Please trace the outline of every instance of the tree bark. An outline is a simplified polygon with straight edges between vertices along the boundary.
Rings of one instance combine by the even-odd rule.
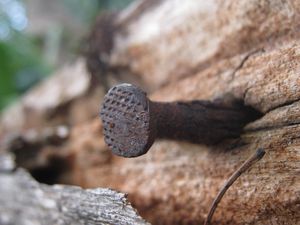
[[[78,187],[62,185],[49,186],[44,184],[37,183],[27,172],[22,169],[13,170],[13,163],[10,156],[2,153],[0,156],[0,194],[0,224],[4,225],[15,224],[23,225],[28,224],[120,224],[144,225],[149,224],[143,220],[130,205],[126,198],[125,194],[108,189],[100,188],[84,190]]]

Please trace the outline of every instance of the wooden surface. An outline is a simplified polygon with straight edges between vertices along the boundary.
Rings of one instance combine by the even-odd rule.
[[[122,159],[113,157],[104,165],[88,166],[82,165],[80,155],[76,164],[83,185],[92,186],[102,185],[113,186],[128,193],[132,201],[144,217],[155,224],[198,224],[204,221],[210,204],[227,177],[251,154],[261,146],[267,153],[263,160],[242,177],[226,194],[215,214],[214,224],[299,224],[300,175],[299,120],[300,80],[300,19],[300,5],[298,1],[229,1],[177,1],[165,0],[138,14],[138,7],[133,15],[134,19],[122,23],[127,12],[123,12],[117,21],[123,27],[115,32],[115,44],[111,51],[111,66],[124,65],[145,82],[149,90],[153,90],[152,99],[159,101],[210,99],[220,98],[229,94],[263,114],[261,118],[247,125],[239,140],[226,140],[218,146],[204,146],[172,141],[158,141],[150,150],[147,155],[137,159]],[[102,177],[95,182],[92,177]],[[81,157],[89,157],[83,152]],[[90,142],[96,137],[91,135]],[[96,121],[89,126],[95,126]]]
[[[141,218],[131,206],[127,200],[125,194],[108,189],[100,188],[84,190],[78,187],[73,186],[59,185],[50,186],[36,182],[27,172],[22,169],[13,170],[13,163],[8,155],[1,154],[0,157],[0,194],[0,224],[5,225],[16,224],[20,225],[33,224],[56,224],[60,225],[67,224],[123,224],[142,225],[149,224]]]
[[[115,17],[112,48],[106,62],[109,68],[119,68],[118,72],[124,71],[133,75],[150,93],[150,99],[160,101],[214,99],[230,95],[263,114],[260,118],[246,125],[239,139],[225,140],[217,145],[208,146],[165,140],[157,141],[146,155],[136,159],[126,159],[114,156],[109,152],[102,135],[102,125],[98,117],[93,118],[80,123],[72,123],[69,138],[60,146],[47,145],[38,152],[47,163],[50,153],[59,155],[69,167],[60,172],[57,182],[66,182],[86,187],[109,187],[129,194],[128,198],[143,217],[153,224],[202,224],[206,218],[210,204],[225,181],[239,165],[259,148],[265,148],[266,156],[239,179],[228,191],[219,205],[213,218],[213,224],[284,224],[295,225],[300,224],[300,123],[300,5],[299,1],[266,0],[186,1],[166,0],[158,1],[147,7],[142,7],[143,1],[122,12]],[[59,122],[67,123],[67,115],[73,115],[70,109]],[[84,101],[74,98],[73,105]],[[99,95],[90,98],[94,98],[99,102]]]

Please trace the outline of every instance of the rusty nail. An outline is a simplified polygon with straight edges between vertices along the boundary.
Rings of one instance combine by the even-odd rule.
[[[257,112],[250,108],[236,102],[208,101],[172,102],[165,103],[152,101],[147,98],[146,93],[136,86],[129,84],[121,84],[111,88],[105,96],[101,109],[100,114],[103,123],[104,135],[105,141],[114,154],[125,157],[136,157],[146,153],[152,145],[156,138],[163,138],[189,141],[195,143],[210,144],[214,144],[219,142],[226,138],[234,138],[239,136],[244,125],[258,116]]]

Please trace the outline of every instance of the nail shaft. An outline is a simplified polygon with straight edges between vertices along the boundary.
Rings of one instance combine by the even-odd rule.
[[[198,101],[163,103],[150,101],[150,108],[155,116],[156,132],[156,138],[160,138],[189,141],[193,143],[214,144],[226,138],[234,138],[239,136],[243,128],[243,126],[249,119],[250,114],[241,105],[225,104],[221,102],[214,102],[199,100]]]

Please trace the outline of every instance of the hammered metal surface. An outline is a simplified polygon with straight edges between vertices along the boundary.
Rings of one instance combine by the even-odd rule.
[[[103,132],[105,141],[114,154],[125,157],[135,157],[147,152],[148,146],[154,142],[149,139],[149,131],[150,133],[149,124],[150,120],[149,113],[149,102],[144,92],[136,86],[129,84],[122,84],[112,87],[105,96],[100,113],[103,124]]]

